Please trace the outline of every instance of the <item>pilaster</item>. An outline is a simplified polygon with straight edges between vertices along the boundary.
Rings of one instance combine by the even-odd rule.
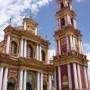
[[[23,57],[23,53],[24,53],[23,49],[24,45],[24,41],[25,40],[21,39],[20,44],[20,56]]]
[[[9,54],[10,50],[10,35],[8,35],[7,38],[6,50],[6,53]]]
[[[37,72],[37,90],[40,90],[40,74],[41,73]]]
[[[7,90],[8,77],[8,68],[5,68],[3,80],[3,88],[1,89],[6,90]]]
[[[24,43],[24,57],[27,57],[27,40],[25,40]]]
[[[2,86],[3,80],[3,67],[0,67],[0,90],[2,90]]]
[[[82,85],[81,78],[80,67],[79,63],[77,66],[78,70],[78,78],[79,84],[79,88],[82,89]]]
[[[78,80],[76,67],[76,63],[73,64],[73,69],[74,79],[75,89],[79,89],[78,86]]]
[[[86,87],[88,90],[88,79],[86,67],[84,65],[84,73],[85,79]]]
[[[59,84],[59,90],[61,90],[62,86],[61,85],[61,69],[59,65],[58,70],[58,78],[59,82],[58,80]]]
[[[52,82],[51,75],[48,76],[49,82],[49,89],[47,90],[52,90]]]
[[[71,69],[70,64],[66,65],[68,66],[68,75],[69,85],[69,89],[72,90],[72,85],[71,74]]]
[[[23,70],[20,70],[19,79],[19,90],[23,90]]]
[[[24,74],[23,78],[24,76],[23,85],[23,90],[26,90],[26,86],[27,76],[27,70],[24,70]]]

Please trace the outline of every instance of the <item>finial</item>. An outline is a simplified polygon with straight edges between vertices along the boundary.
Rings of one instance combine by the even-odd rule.
[[[29,13],[30,19],[32,17],[31,10],[30,8]]]
[[[11,16],[8,22],[10,26],[12,22],[12,20],[13,16],[12,18]]]
[[[45,37],[46,41],[48,39],[48,35],[46,33]]]

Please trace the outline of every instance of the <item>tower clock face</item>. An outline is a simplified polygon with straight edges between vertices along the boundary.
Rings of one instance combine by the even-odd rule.
[[[64,54],[67,52],[67,42],[66,37],[65,37],[61,39],[61,53]]]

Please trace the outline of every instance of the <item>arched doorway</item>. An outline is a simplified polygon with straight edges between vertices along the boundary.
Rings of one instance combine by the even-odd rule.
[[[44,79],[43,88],[43,90],[47,90],[47,83]]]
[[[32,86],[28,81],[26,85],[26,90],[32,90]]]
[[[15,84],[16,84],[14,79],[12,78],[10,78],[8,79],[7,90],[15,90]]]
[[[33,90],[32,81],[32,75],[29,71],[27,75],[27,76],[26,89],[27,90]]]

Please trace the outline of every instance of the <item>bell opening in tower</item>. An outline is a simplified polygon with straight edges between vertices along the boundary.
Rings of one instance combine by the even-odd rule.
[[[61,20],[61,27],[65,26],[65,19],[63,17]]]

